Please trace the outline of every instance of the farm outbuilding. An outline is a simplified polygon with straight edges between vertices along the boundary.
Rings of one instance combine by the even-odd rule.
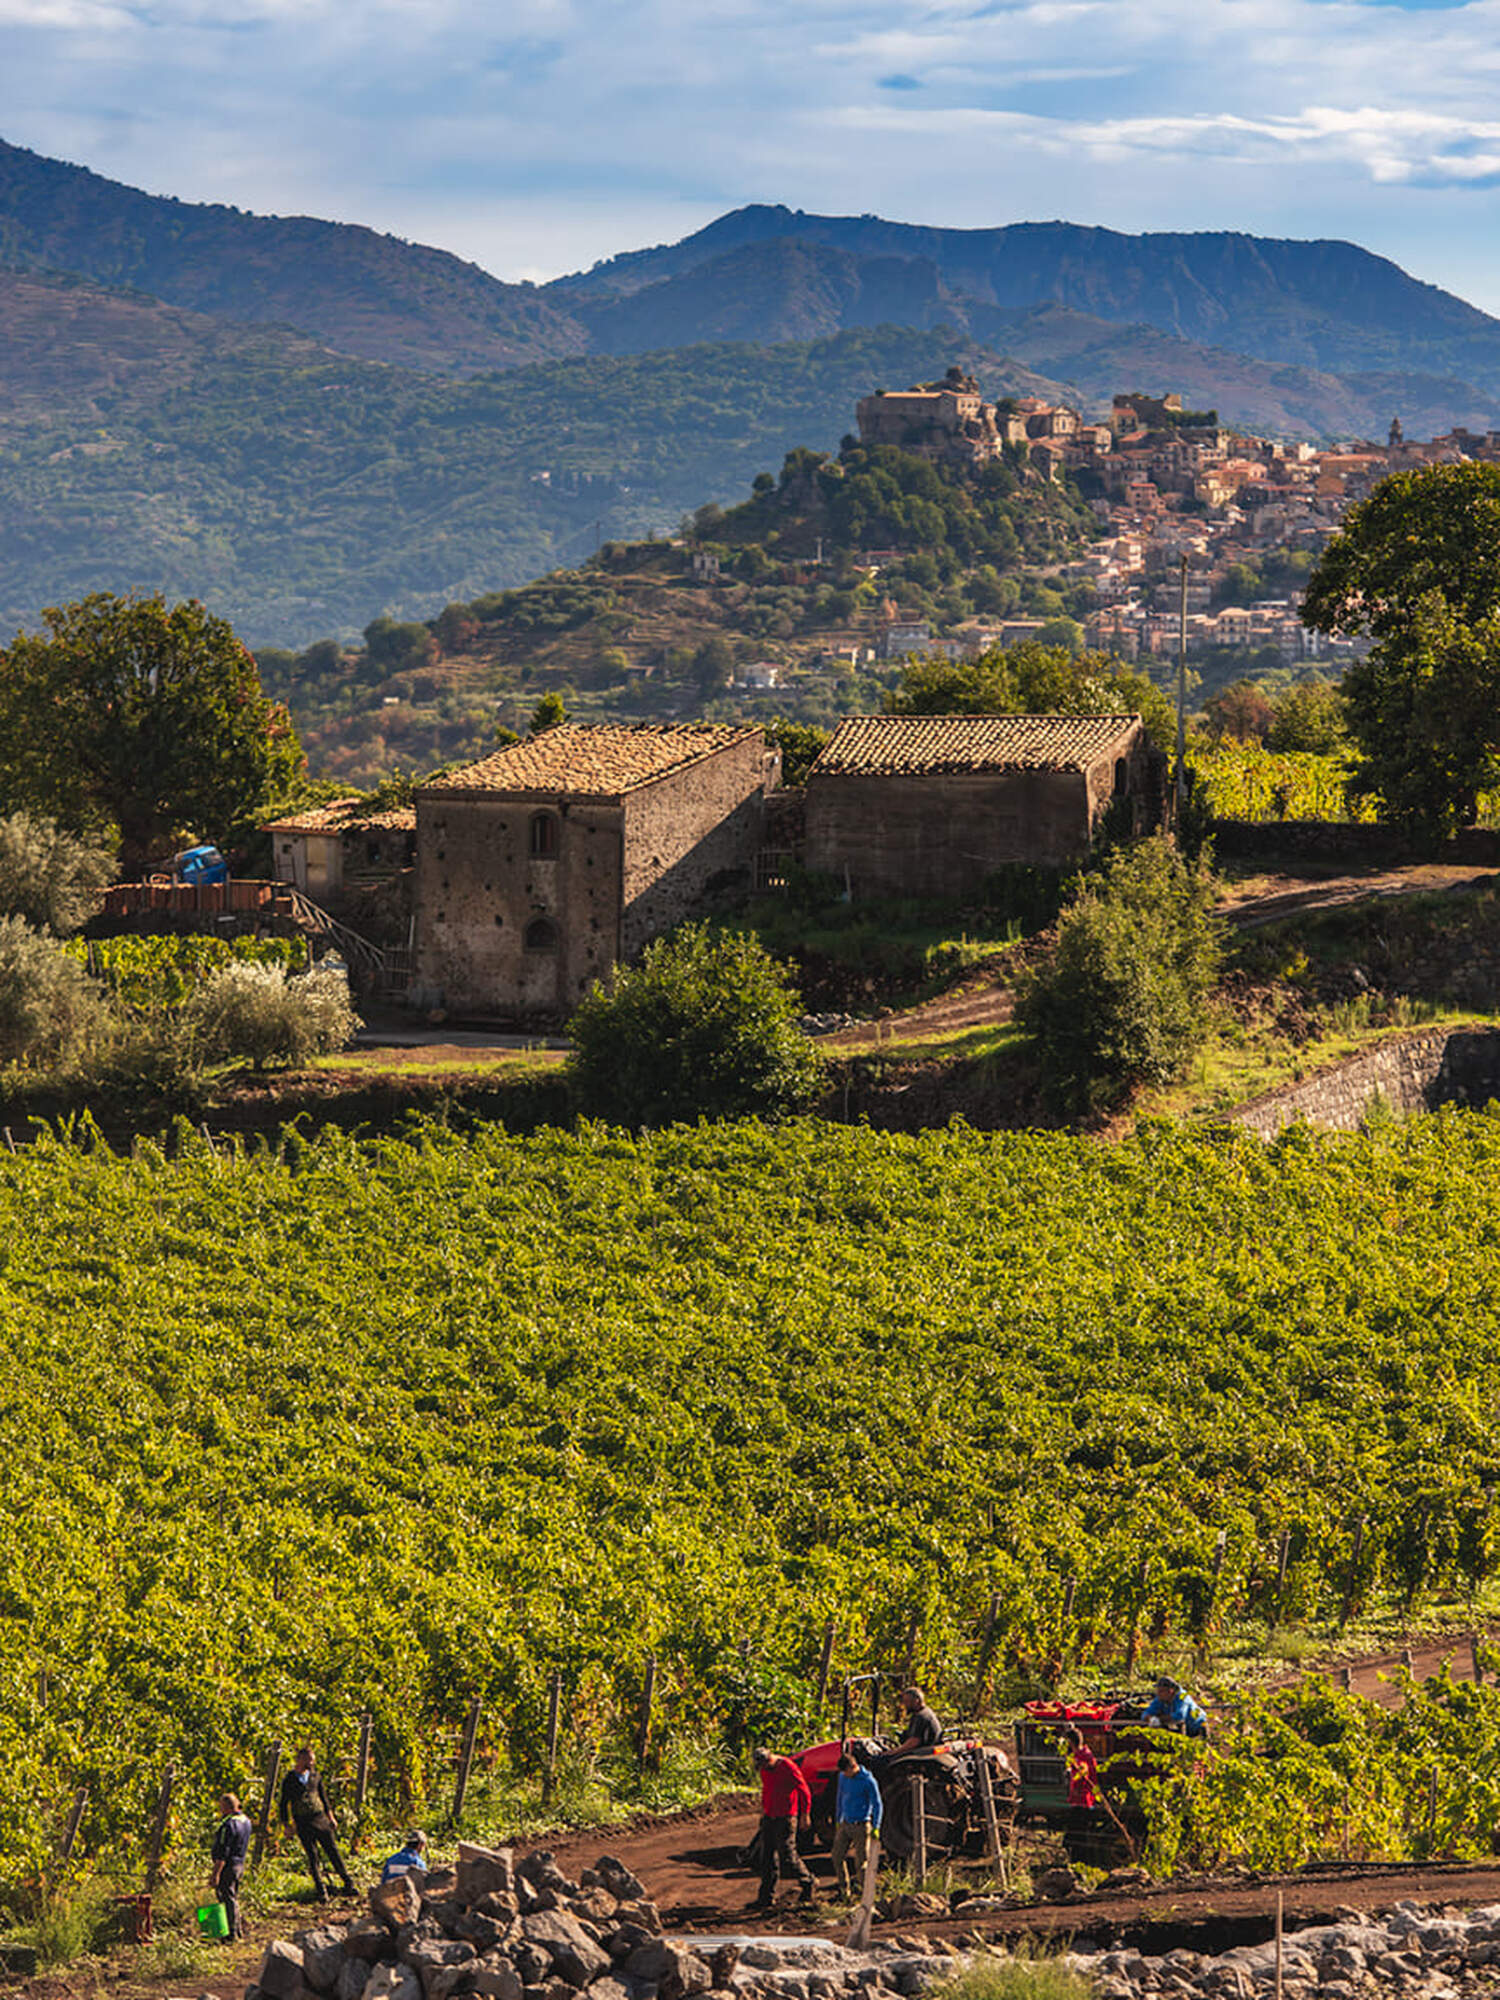
[[[649,941],[728,894],[750,887],[762,836],[764,793],[780,768],[760,729],[734,725],[590,726],[564,724],[434,781],[417,792],[416,988],[424,1001],[453,1013],[540,1023],[564,1019],[593,980],[636,956]]]
[[[1086,716],[982,715],[940,716],[883,715],[846,718],[811,767],[806,784],[804,861],[809,871],[845,880],[858,897],[960,897],[978,893],[987,877],[1006,864],[1064,865],[1082,857],[1112,807],[1130,832],[1144,832],[1161,814],[1163,759],[1151,748],[1138,715]]]

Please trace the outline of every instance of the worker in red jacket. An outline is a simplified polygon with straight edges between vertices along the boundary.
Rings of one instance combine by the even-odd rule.
[[[761,1878],[756,1910],[772,1909],[779,1876],[792,1875],[802,1884],[802,1903],[814,1901],[814,1880],[796,1850],[795,1830],[798,1813],[810,1818],[812,1806],[811,1792],[800,1768],[790,1757],[774,1755],[765,1745],[754,1749],[752,1761],[761,1778]]]

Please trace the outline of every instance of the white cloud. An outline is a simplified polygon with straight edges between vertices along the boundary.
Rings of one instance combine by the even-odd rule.
[[[1500,128],[1493,115],[1500,62],[1500,0],[1418,12],[1345,0],[928,0],[920,9],[882,0],[508,0],[503,12],[464,0],[154,0],[149,9],[102,0],[0,0],[0,134],[155,190],[285,212],[327,213],[443,243],[510,275],[543,274],[675,233],[750,199],[971,225],[1058,214],[1126,229],[1232,227],[1284,234],[1353,236],[1474,294],[1493,285],[1483,247],[1497,220]]]

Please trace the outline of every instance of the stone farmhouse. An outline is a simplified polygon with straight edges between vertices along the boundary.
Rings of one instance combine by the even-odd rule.
[[[1081,858],[1112,805],[1126,815],[1128,831],[1143,832],[1161,818],[1164,762],[1149,744],[1137,715],[862,716],[845,719],[813,764],[806,783],[804,864],[809,871],[845,880],[854,897],[957,897],[976,892],[989,874],[1009,863],[1062,864]]]
[[[592,981],[719,897],[750,887],[761,845],[765,794],[779,776],[779,755],[768,751],[762,730],[731,725],[587,726],[564,724],[424,785],[416,795],[416,895],[414,1000],[455,1013],[538,1021],[565,1018]]]

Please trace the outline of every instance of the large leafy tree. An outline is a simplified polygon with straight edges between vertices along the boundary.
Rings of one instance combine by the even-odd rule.
[[[912,660],[903,671],[901,687],[887,699],[890,712],[909,714],[1027,713],[1032,714],[1141,714],[1151,741],[1165,751],[1172,743],[1175,725],[1171,703],[1147,677],[1113,655],[1096,651],[1076,653],[1068,646],[1028,640],[1011,647],[995,646],[969,660],[952,661],[937,655]]]
[[[1473,819],[1480,791],[1494,781],[1500,738],[1500,465],[1468,463],[1391,476],[1349,515],[1309,579],[1302,616],[1313,630],[1372,636],[1372,652],[1349,669],[1342,684],[1349,732],[1359,753],[1353,788],[1376,797],[1382,815],[1424,835],[1440,836]]]
[[[286,710],[264,697],[254,660],[226,622],[192,601],[169,606],[161,595],[121,597],[102,593],[43,613],[45,632],[19,635],[0,656],[0,799],[8,806],[44,813],[76,831],[119,830],[122,867],[134,871],[185,833],[222,840],[286,794],[302,770],[302,754]]]

